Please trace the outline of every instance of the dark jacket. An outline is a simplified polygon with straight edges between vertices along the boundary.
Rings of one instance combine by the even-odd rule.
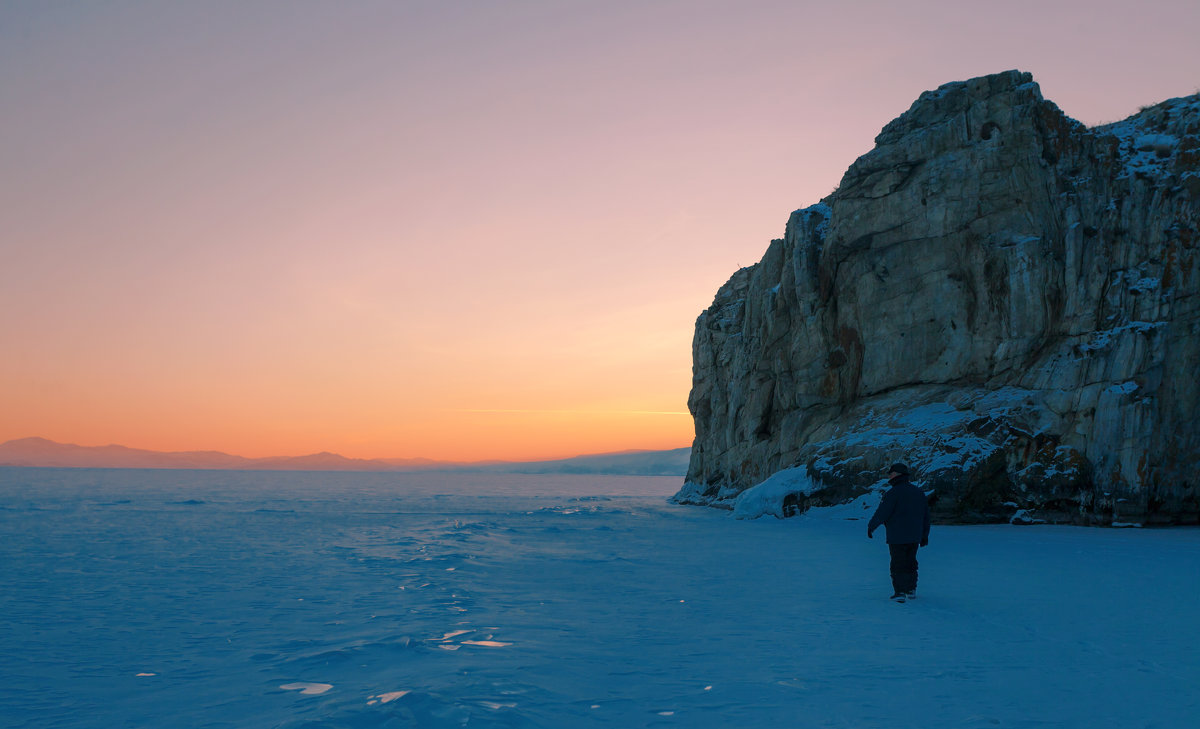
[[[885,526],[887,544],[910,544],[927,542],[930,529],[930,513],[926,497],[920,489],[910,483],[907,475],[901,474],[890,480],[891,488],[885,493],[879,506],[868,525],[868,536],[881,525]]]

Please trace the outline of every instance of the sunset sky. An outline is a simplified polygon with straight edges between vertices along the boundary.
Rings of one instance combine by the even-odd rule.
[[[814,203],[835,188],[844,170],[924,89],[1013,67],[1033,73],[1045,96],[1088,125],[1120,120],[1144,105],[1200,90],[1200,3],[1194,0],[1100,1],[588,2],[567,0],[384,2],[0,2],[0,440],[36,436],[85,445],[119,444],[159,450],[220,450],[245,456],[296,455],[327,450],[354,457],[527,460],[639,448],[690,446],[693,430],[687,411],[693,321],[735,269],[757,261],[793,210]]]

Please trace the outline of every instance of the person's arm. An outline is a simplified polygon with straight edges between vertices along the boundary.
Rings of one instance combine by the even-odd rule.
[[[886,522],[891,516],[895,508],[895,494],[894,489],[886,492],[880,504],[868,525],[868,537],[873,539],[873,531]]]
[[[919,546],[926,546],[928,545],[931,522],[930,510],[927,497],[924,504],[923,531],[923,536]]]

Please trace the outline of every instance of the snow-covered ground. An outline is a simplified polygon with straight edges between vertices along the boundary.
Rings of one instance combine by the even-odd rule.
[[[867,540],[861,507],[790,519],[737,520],[728,511],[667,505],[678,478],[0,469],[0,726],[7,727],[918,727],[1191,727],[1200,712],[1200,530],[1106,530],[1057,527],[936,527],[921,559],[920,598],[904,605],[891,604],[883,539]]]

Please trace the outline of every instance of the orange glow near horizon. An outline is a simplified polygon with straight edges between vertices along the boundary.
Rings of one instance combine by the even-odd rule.
[[[84,445],[116,444],[161,451],[216,450],[251,457],[336,452],[349,457],[530,460],[690,445],[694,431],[687,410],[694,320],[736,268],[757,262],[792,210],[814,203],[834,189],[845,169],[923,91],[945,82],[1015,68],[1031,71],[1047,97],[1087,124],[1116,121],[1145,104],[1197,91],[1199,4],[1149,0],[1135,12],[1107,0],[1077,6],[1017,0],[1001,14],[946,0],[847,3],[745,2],[563,3],[541,0],[485,5],[424,2],[165,4],[148,1],[114,5],[7,4],[0,7],[0,211],[0,441],[35,436]]]

